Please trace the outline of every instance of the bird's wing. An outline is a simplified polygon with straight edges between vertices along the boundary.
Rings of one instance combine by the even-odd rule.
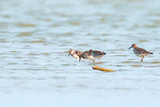
[[[141,54],[152,54],[150,52],[146,51],[146,50],[141,48],[137,48],[136,51]]]
[[[78,56],[82,54],[82,52],[80,51],[75,51],[75,52]]]

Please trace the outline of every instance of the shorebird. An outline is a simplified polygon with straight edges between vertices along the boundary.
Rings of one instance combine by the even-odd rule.
[[[101,56],[102,57],[107,53],[95,50],[91,50],[93,49],[89,50],[89,51],[92,57],[93,55],[94,59],[94,63],[96,59],[99,59],[99,63],[100,61]]]
[[[141,62],[143,62],[144,57],[149,55],[152,54],[153,54],[153,52],[149,52],[139,47],[138,48],[136,44],[132,44],[130,48],[129,46],[129,49],[134,48],[133,50],[136,56],[141,57]]]
[[[89,63],[91,59],[94,63],[95,63],[93,59],[93,57],[89,51],[86,51],[82,53],[79,57],[79,61],[82,59],[89,59]]]
[[[95,65],[95,60],[98,59],[99,59],[99,63],[100,62],[100,58],[104,56],[106,53],[104,52],[99,51],[95,50],[91,50],[83,52],[80,56],[79,60],[80,62],[81,58],[85,59],[89,59],[89,63],[91,59]]]
[[[79,60],[79,56],[83,53],[81,51],[75,50],[71,48],[69,51],[68,57],[70,55],[76,59]]]

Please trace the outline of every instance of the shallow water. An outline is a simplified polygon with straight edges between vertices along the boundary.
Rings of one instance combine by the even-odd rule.
[[[119,96],[123,98],[136,96],[144,98],[148,97],[153,98],[160,98],[159,88],[160,74],[159,70],[160,66],[160,41],[159,31],[160,25],[160,11],[159,0],[89,0],[82,0],[76,1],[72,0],[68,1],[62,0],[57,1],[49,0],[0,0],[0,43],[1,49],[0,54],[1,58],[0,65],[1,72],[0,73],[0,94],[8,94],[31,93],[40,94],[65,95],[63,96],[72,95],[91,97],[115,97]],[[103,67],[116,70],[116,72],[110,73],[105,73],[100,71],[92,70],[92,65],[86,60],[83,62],[79,62],[70,56],[68,56],[68,50],[71,48],[83,51],[94,49],[103,51],[107,53],[97,65]],[[144,63],[141,63],[139,58],[134,55],[132,50],[128,50],[129,46],[134,43],[143,48],[154,53],[153,55],[148,56],[144,59]]]

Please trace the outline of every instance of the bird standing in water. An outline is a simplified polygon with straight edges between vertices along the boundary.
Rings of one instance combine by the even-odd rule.
[[[79,60],[80,62],[81,58],[85,59],[89,59],[89,63],[91,59],[95,65],[95,60],[98,59],[99,59],[99,63],[100,62],[100,58],[104,56],[106,53],[104,52],[99,51],[90,49],[91,50],[83,52],[80,56]]]
[[[133,48],[133,50],[136,56],[141,57],[141,62],[143,62],[144,57],[149,55],[152,54],[153,54],[153,52],[149,52],[139,47],[135,44],[132,44],[130,48],[129,46],[129,49]]]
[[[95,50],[89,50],[89,51],[94,58],[94,62],[96,59],[99,59],[99,63],[100,62],[100,58],[104,56],[106,53],[104,52],[99,51]]]
[[[79,61],[81,61],[81,59],[89,59],[89,63],[91,59],[95,64],[94,59],[94,58],[89,51],[84,51],[79,57]]]

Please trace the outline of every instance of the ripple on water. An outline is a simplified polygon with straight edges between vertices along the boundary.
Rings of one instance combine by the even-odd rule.
[[[139,42],[148,42],[148,40],[139,40]]]
[[[107,42],[109,40],[106,39],[104,40],[101,41],[103,42]]]
[[[57,37],[70,37],[74,35],[74,33],[73,32],[69,32],[67,33],[57,34]]]
[[[50,78],[55,79],[63,79],[61,80],[66,79],[67,79],[67,77],[61,76],[53,76]]]
[[[153,20],[153,23],[156,24],[160,24],[160,20]]]
[[[49,53],[41,53],[42,55],[49,56],[51,54]]]
[[[36,40],[32,41],[28,41],[27,43],[47,43],[47,41],[41,40]]]
[[[95,38],[91,40],[96,40],[97,41],[102,39],[97,38]]]
[[[0,22],[0,27],[7,27],[8,23],[2,22]]]
[[[89,46],[89,44],[77,44],[77,46]]]
[[[9,52],[13,53],[20,53],[20,51],[16,51],[15,52],[14,50]]]
[[[16,36],[19,37],[28,36],[32,36],[32,32],[21,32]]]
[[[29,53],[28,55],[34,56],[35,55],[36,56],[40,54],[35,53]]]
[[[66,86],[64,85],[57,85],[54,87],[59,88],[66,88]],[[60,91],[60,90],[59,89],[59,91]]]
[[[102,24],[103,23],[106,21],[106,17],[102,17],[100,20]]]
[[[0,39],[0,42],[3,43],[7,43],[10,42],[4,39]]]
[[[17,65],[19,63],[8,63],[8,65]]]
[[[159,26],[155,24],[150,24],[152,25],[146,25],[143,27],[150,28],[157,28]]]
[[[159,64],[160,62],[158,61],[153,61],[155,62],[151,62],[149,63],[155,64]]]
[[[131,61],[123,61],[120,63],[137,63],[139,62]]]
[[[87,88],[88,86],[84,84],[77,84],[76,86],[80,88]]]
[[[118,56],[125,57],[129,55],[116,55],[114,56]]]
[[[57,27],[61,25],[59,24],[52,24],[49,26],[53,27]]]
[[[160,67],[159,65],[155,66],[146,66],[144,67],[155,68]]]
[[[44,21],[49,22],[53,21],[52,20],[48,18],[46,19],[44,19]]]
[[[142,67],[144,65],[131,65],[129,66],[136,67]]]
[[[78,22],[69,22],[71,25],[76,26],[80,25],[80,23]]]
[[[19,27],[36,27],[36,25],[32,24],[24,24],[20,23],[16,25]]]
[[[0,53],[2,55],[7,54],[5,53]]]
[[[68,66],[72,64],[70,64],[60,64],[63,66]]]

